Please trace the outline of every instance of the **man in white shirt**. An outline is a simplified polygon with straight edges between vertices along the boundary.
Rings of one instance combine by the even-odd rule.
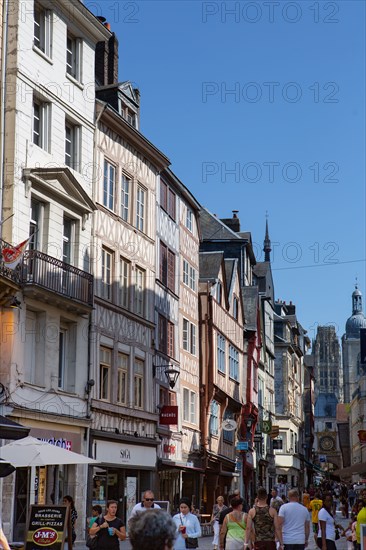
[[[159,509],[161,508],[158,504],[154,503],[154,493],[150,490],[146,490],[143,495],[143,498],[141,502],[136,504],[133,508],[131,512],[130,518],[139,513],[144,512],[147,510],[154,509]]]
[[[284,550],[304,550],[308,545],[308,541],[310,530],[310,516],[308,511],[303,505],[299,503],[299,493],[297,489],[291,489],[288,493],[289,502],[282,505],[278,513],[284,548]]]

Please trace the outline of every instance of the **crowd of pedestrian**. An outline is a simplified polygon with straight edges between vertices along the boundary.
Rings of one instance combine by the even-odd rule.
[[[366,488],[360,492],[356,487],[343,484],[326,482],[315,488],[311,486],[301,494],[295,487],[281,494],[276,486],[269,495],[264,487],[259,488],[253,504],[250,509],[237,490],[230,496],[226,504],[223,496],[218,496],[212,511],[211,520],[214,536],[212,542],[213,550],[304,550],[308,545],[310,536],[314,537],[315,543],[320,550],[336,550],[335,542],[341,535],[346,538],[348,550],[360,550],[360,524],[366,524]],[[195,508],[189,498],[180,499],[178,512],[172,517],[159,507],[151,490],[147,490],[143,495],[142,501],[134,506],[128,524],[130,540],[133,550],[180,550],[198,548],[198,540],[202,535],[200,522]],[[126,539],[126,529],[124,523],[117,516],[117,501],[108,501],[105,515],[97,504],[93,509],[93,515],[88,524],[90,539],[97,538],[91,548],[95,550],[118,550],[120,541]],[[346,528],[338,524],[336,518],[337,509],[349,522]],[[73,529],[78,515],[73,513]],[[71,509],[74,502],[67,502]]]

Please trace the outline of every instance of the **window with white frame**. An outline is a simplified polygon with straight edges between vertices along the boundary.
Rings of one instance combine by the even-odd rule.
[[[282,451],[284,450],[283,443],[283,436],[278,436],[275,440],[274,438],[272,442],[273,446],[273,450]]]
[[[59,351],[58,374],[58,387],[63,390],[73,392],[75,391],[76,358],[76,325],[71,323],[63,323],[60,328],[59,335]]]
[[[192,424],[196,424],[196,393],[186,388],[183,388],[183,420]]]
[[[144,307],[145,285],[145,271],[140,268],[136,266],[135,269],[135,312],[137,315],[144,316]]]
[[[70,122],[71,121],[66,121],[65,126],[65,164],[69,167],[75,170],[80,171],[80,161],[81,139],[81,127]]]
[[[187,207],[185,224],[187,228],[190,232],[192,232],[193,222],[193,213],[191,209]]]
[[[196,271],[194,267],[189,264],[189,262],[184,259],[183,260],[183,283],[193,290],[194,292],[196,289]]]
[[[187,320],[188,319],[183,318],[183,349],[194,355],[195,355],[196,351],[196,326]]]
[[[102,263],[101,286],[101,292],[102,298],[108,300],[112,300],[112,279],[113,261],[114,257],[113,253],[105,248],[102,248]]]
[[[225,373],[226,371],[226,340],[219,332],[217,335],[217,367],[219,372]]]
[[[138,230],[144,232],[145,226],[145,211],[146,191],[142,187],[138,185],[136,192],[136,221],[135,225]]]
[[[33,143],[48,152],[50,152],[50,140],[51,106],[50,104],[34,96],[33,101],[33,126],[32,139]]]
[[[134,404],[136,408],[142,409],[144,401],[143,381],[144,377],[144,362],[141,360],[135,358],[134,367]]]
[[[189,284],[190,288],[194,291],[196,290],[196,270],[191,266],[190,265],[190,269]]]
[[[29,247],[30,250],[36,250],[40,249],[42,233],[42,229],[44,208],[45,204],[33,198],[31,198],[30,220],[29,235],[30,238]]]
[[[82,43],[81,39],[76,38],[68,32],[67,34],[66,47],[66,73],[75,79],[79,82],[83,81],[82,80]]]
[[[131,188],[131,179],[124,174],[122,174],[121,181],[121,211],[120,216],[125,222],[129,221],[129,208]]]
[[[188,286],[189,286],[189,263],[185,260],[183,258],[183,283]]]
[[[129,296],[130,280],[130,276],[131,264],[126,259],[121,257],[120,260],[120,290],[119,294],[120,298],[119,305],[125,308],[129,308]]]
[[[109,209],[114,211],[115,195],[116,173],[116,169],[114,165],[112,165],[109,161],[105,160],[104,163],[103,191],[103,205]]]
[[[99,399],[109,401],[110,399],[111,368],[112,362],[112,350],[108,348],[102,347],[100,349],[99,376]]]
[[[52,56],[52,13],[48,10],[44,9],[39,3],[40,2],[35,1],[34,6],[34,32],[33,43],[36,48],[41,51],[47,56],[51,58]]]
[[[62,259],[64,263],[73,264],[74,260],[73,248],[73,244],[75,241],[75,221],[65,216],[64,215],[63,222],[63,254]]]
[[[236,381],[238,381],[239,377],[239,353],[237,349],[233,346],[229,344],[229,376]]]
[[[220,410],[219,404],[217,401],[213,400],[211,403],[210,412],[209,429],[210,435],[214,435],[217,436],[219,432],[219,408]]]
[[[118,368],[117,391],[117,401],[119,404],[126,405],[127,403],[127,392],[128,384],[127,386],[128,376],[128,368],[129,356],[122,353],[118,353]]]

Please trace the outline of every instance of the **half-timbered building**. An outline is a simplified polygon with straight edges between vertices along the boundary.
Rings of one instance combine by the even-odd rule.
[[[95,384],[92,390],[91,409],[93,416],[93,425],[91,435],[91,449],[93,457],[101,464],[92,471],[89,504],[105,504],[109,498],[119,501],[118,515],[126,519],[135,503],[140,501],[142,491],[154,487],[157,456],[156,450],[158,442],[156,430],[158,417],[152,388],[153,375],[155,323],[154,312],[155,278],[156,194],[159,174],[169,163],[168,159],[138,131],[139,95],[130,83],[117,83],[115,56],[105,55],[114,79],[108,80],[108,71],[96,71],[102,80],[97,90],[96,114],[95,165],[96,174],[94,182],[93,198],[97,207],[93,220],[92,239],[92,262],[95,279],[95,308],[93,312],[91,339],[91,362]],[[110,51],[116,52],[116,47],[109,44]]]

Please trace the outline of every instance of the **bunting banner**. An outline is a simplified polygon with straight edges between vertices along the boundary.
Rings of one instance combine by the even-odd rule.
[[[14,270],[22,259],[24,252],[31,238],[31,236],[19,244],[15,246],[5,246],[2,250],[2,259],[5,267],[9,268]]]

